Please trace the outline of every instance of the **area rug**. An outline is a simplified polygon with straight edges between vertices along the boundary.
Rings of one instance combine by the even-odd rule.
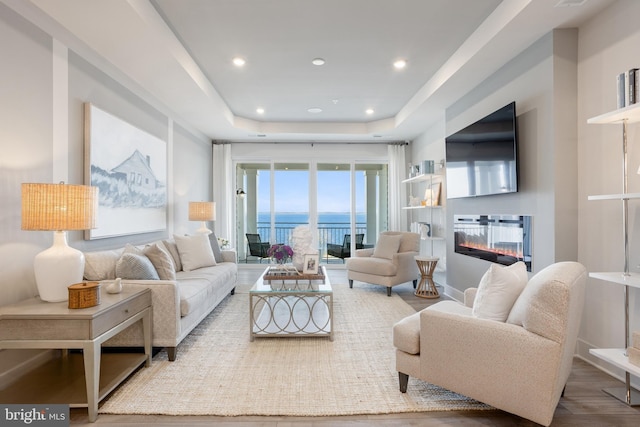
[[[394,323],[415,311],[397,295],[387,296],[383,287],[359,284],[351,290],[344,284],[334,286],[334,342],[325,337],[303,338],[257,338],[251,343],[249,339],[248,286],[239,287],[235,295],[227,297],[179,346],[176,362],[168,362],[165,350],[153,357],[152,366],[138,371],[110,396],[99,409],[100,414],[208,415],[229,416],[254,415],[283,416],[325,416],[461,410],[490,410],[488,405],[411,378],[407,394],[399,393],[391,331]]]

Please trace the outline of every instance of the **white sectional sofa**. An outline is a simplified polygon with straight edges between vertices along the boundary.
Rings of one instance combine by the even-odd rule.
[[[85,280],[102,282],[101,292],[104,293],[109,285],[119,278],[124,289],[141,289],[148,288],[152,291],[153,325],[153,347],[166,347],[169,360],[176,360],[178,344],[228,295],[233,295],[237,282],[237,264],[235,251],[219,251],[215,237],[199,236],[180,237],[174,235],[174,239],[155,242],[147,245],[135,246],[128,245],[120,249],[89,252],[85,252]],[[104,344],[108,346],[135,347],[143,345],[142,325],[138,322]],[[142,260],[141,264],[132,268],[123,267],[124,261],[131,260]],[[203,246],[202,237],[206,238],[209,249]]]

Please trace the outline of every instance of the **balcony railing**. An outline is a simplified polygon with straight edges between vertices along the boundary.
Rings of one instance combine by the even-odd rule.
[[[318,225],[318,249],[321,256],[325,256],[326,247],[327,243],[338,244],[342,244],[345,235],[351,233],[350,223],[323,223]],[[289,244],[291,235],[295,227],[302,225],[306,225],[306,223],[292,223],[279,222],[275,224],[275,236],[271,239],[269,238],[270,234],[270,223],[258,222],[257,226],[257,231],[262,241],[267,242]],[[361,233],[366,234],[366,225],[361,223],[356,223],[356,234]]]

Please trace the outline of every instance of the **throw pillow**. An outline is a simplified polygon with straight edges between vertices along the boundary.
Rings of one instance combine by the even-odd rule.
[[[146,256],[138,254],[124,252],[116,264],[116,276],[123,279],[134,280],[158,280],[159,277],[157,272],[150,260]]]
[[[214,232],[213,231],[210,235],[209,233],[209,239],[216,263],[220,263],[224,261],[221,250],[219,246],[217,238]]]
[[[183,270],[181,261],[177,246],[174,241],[167,240],[163,240],[163,244],[172,258],[174,263],[175,271],[178,272]]]
[[[160,279],[163,280],[169,280],[173,281],[176,280],[176,274],[173,260],[172,260],[170,255],[158,244],[153,244],[145,247],[144,253],[150,260],[157,272]]]
[[[216,263],[213,253],[212,248],[207,235],[201,234],[190,236],[184,236],[174,235],[174,239],[176,243],[184,271],[191,271],[203,267],[214,266]]]
[[[528,278],[526,266],[523,262],[518,262],[506,267],[495,264],[491,264],[488,270],[483,276],[478,287],[472,310],[472,314],[476,317],[504,322],[506,321],[515,302],[527,284]]]
[[[393,256],[398,253],[398,250],[400,246],[401,235],[395,235],[381,234],[377,242],[372,256],[378,258],[393,259]]]
[[[85,258],[84,277],[87,280],[91,281],[112,280],[116,278],[115,269],[116,264],[121,255],[122,250],[104,250],[106,251],[86,252],[84,254]]]

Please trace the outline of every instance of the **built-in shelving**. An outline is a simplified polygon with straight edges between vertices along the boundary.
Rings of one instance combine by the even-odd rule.
[[[640,274],[636,273],[612,272],[592,272],[588,274],[590,277],[606,281],[612,283],[616,284],[625,285],[636,288],[640,288]]]
[[[640,199],[640,193],[627,193],[628,162],[627,155],[627,124],[640,122],[640,104],[635,104],[616,110],[588,119],[587,124],[622,124],[623,128],[622,136],[623,160],[622,158],[623,182],[622,193],[588,196],[589,201],[600,201],[613,200],[622,201],[622,208],[624,243],[624,272],[592,272],[588,276],[610,283],[624,286],[625,322],[625,337],[624,348],[591,349],[589,353],[625,371],[625,388],[604,389],[604,391],[632,406],[640,404],[640,394],[631,387],[630,375],[640,376],[640,367],[634,365],[629,362],[626,352],[630,339],[629,294],[631,288],[640,288],[640,274],[629,272],[630,261],[628,231],[628,201],[634,199]]]
[[[407,183],[405,184],[412,183],[425,181],[440,182],[441,180],[441,175],[433,174],[420,174],[413,177],[403,180],[402,183]]]
[[[587,120],[587,124],[619,124],[625,121],[628,123],[634,123],[640,121],[640,102],[626,107],[619,109],[594,117]]]
[[[630,363],[625,349],[615,348],[591,349],[589,353],[607,362],[636,376],[640,376],[640,366],[635,365]]]
[[[588,196],[588,200],[592,201],[599,200],[623,200],[640,199],[640,193],[621,193],[617,194],[612,194],[596,195]]]

